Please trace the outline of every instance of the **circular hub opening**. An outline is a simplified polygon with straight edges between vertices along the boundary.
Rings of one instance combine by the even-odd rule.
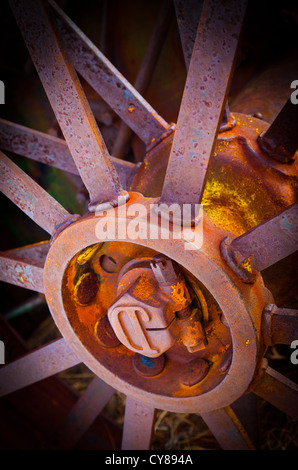
[[[229,368],[232,358],[232,339],[228,325],[219,306],[208,290],[202,285],[185,269],[165,257],[161,257],[153,250],[129,243],[112,242],[93,245],[83,250],[73,257],[68,265],[63,278],[62,296],[65,312],[72,327],[79,339],[92,356],[111,372],[126,382],[143,390],[170,397],[184,397],[200,395],[212,389],[222,381]],[[175,271],[178,281],[166,286],[160,285],[153,268],[152,260],[166,260]],[[177,298],[179,292],[177,285],[187,291],[186,308]]]
[[[221,258],[219,246],[226,233],[214,226],[208,218],[204,219],[204,245],[192,245],[192,251],[185,249],[186,238],[173,240],[173,230],[169,227],[169,240],[144,238],[134,239],[133,243],[121,239],[122,228],[128,227],[130,219],[122,217],[120,209],[118,214],[108,210],[106,214],[92,215],[75,222],[63,230],[51,245],[44,268],[45,293],[51,312],[59,330],[81,360],[102,379],[124,393],[151,406],[163,408],[170,411],[203,413],[229,405],[247,390],[253,378],[263,353],[259,348],[260,322],[264,305],[272,301],[270,293],[265,289],[260,276],[249,286],[238,279]],[[95,229],[103,217],[105,223],[116,220],[116,231],[112,238],[102,240]],[[153,200],[136,195],[150,212]],[[172,267],[175,272],[161,270],[164,262]],[[147,224],[147,214],[144,220]]]

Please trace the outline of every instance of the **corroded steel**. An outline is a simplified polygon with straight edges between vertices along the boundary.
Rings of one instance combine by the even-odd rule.
[[[287,104],[270,128],[262,120],[235,114],[234,127],[226,121],[217,136],[225,102],[246,2],[205,1],[190,66],[175,137],[166,135],[172,130],[153,110],[61,10],[50,0],[53,11],[43,2],[11,1],[67,142],[0,120],[4,148],[73,173],[80,173],[92,198],[91,209],[98,202],[110,202],[104,208],[116,205],[116,196],[121,194],[123,203],[127,198],[121,186],[75,73],[75,67],[145,142],[149,150],[141,169],[127,163],[118,163],[121,184],[125,188],[135,170],[131,188],[151,198],[132,192],[126,210],[133,202],[142,203],[147,213],[138,223],[161,226],[161,220],[150,221],[152,208],[162,192],[161,202],[195,203],[201,201],[210,219],[204,214],[204,242],[202,248],[192,241],[192,252],[184,249],[190,230],[179,239],[175,239],[172,224],[168,229],[168,239],[143,239],[139,234],[131,244],[123,234],[123,228],[127,229],[131,216],[125,219],[120,209],[73,218],[15,165],[3,156],[3,167],[10,180],[3,192],[53,236],[51,242],[3,252],[0,261],[3,280],[45,293],[53,317],[64,338],[32,352],[0,370],[0,391],[4,395],[42,379],[82,361],[98,375],[72,410],[59,435],[65,447],[72,447],[110,398],[115,387],[127,395],[122,445],[123,449],[144,449],[150,447],[156,407],[171,411],[200,413],[222,447],[228,449],[252,449],[253,445],[241,423],[242,417],[233,403],[250,390],[297,419],[297,385],[269,367],[263,358],[268,345],[291,342],[297,335],[297,312],[273,306],[273,297],[266,287],[266,272],[258,273],[297,249],[295,234],[296,206],[297,162],[292,161],[297,145],[294,120]],[[185,22],[190,16],[190,1],[184,18],[181,13],[182,3],[176,1],[181,36],[187,65],[194,39],[192,30],[188,38]],[[98,222],[113,221],[116,213],[116,233],[108,238],[96,231]],[[284,157],[277,161],[271,158],[272,149],[280,151]],[[50,74],[57,71],[63,83],[57,84]],[[195,17],[191,17],[188,29],[193,30]],[[163,336],[166,329],[170,339],[166,345]],[[163,270],[163,260],[169,260],[168,270]],[[78,145],[72,133],[79,133]],[[77,112],[83,120],[78,125]]]
[[[157,358],[172,347],[174,343],[180,340],[190,353],[204,349],[208,343],[205,336],[198,312],[198,308],[191,308],[192,299],[189,293],[185,280],[177,267],[175,272],[172,262],[165,257],[158,256],[149,260],[140,258],[135,260],[135,265],[131,264],[128,270],[123,266],[124,275],[119,277],[120,290],[117,298],[108,309],[108,317],[116,335],[122,343],[135,352],[151,358]]]
[[[127,397],[126,401],[125,416],[121,450],[143,450],[150,449],[155,418],[155,409]]]
[[[112,350],[101,347],[92,331],[92,324],[100,314],[100,310],[94,310],[90,304],[88,320],[89,334],[85,329],[78,337],[73,328],[77,329],[86,316],[86,309],[83,317],[77,318],[77,314],[81,315],[79,311],[74,311],[71,298],[64,299],[61,289],[53,290],[53,286],[65,282],[69,289],[73,284],[76,255],[83,249],[100,241],[96,234],[96,225],[103,216],[106,222],[110,216],[115,217],[109,210],[106,215],[91,216],[75,222],[61,232],[51,246],[45,267],[45,287],[47,301],[57,324],[65,337],[74,345],[82,361],[112,386],[119,389],[133,398],[152,406],[158,401],[160,407],[174,411],[207,412],[217,407],[225,406],[240,396],[247,388],[255,374],[258,343],[256,335],[263,309],[271,296],[261,283],[260,278],[251,286],[244,284],[234,276],[221,258],[220,253],[211,247],[218,246],[224,231],[217,229],[206,218],[205,225],[205,242],[201,250],[185,251],[183,247],[183,240],[175,240],[175,245],[164,239],[155,240],[136,238],[134,244],[150,248],[162,253],[181,264],[211,292],[227,320],[232,338],[233,346],[233,359],[228,374],[218,375],[216,362],[213,369],[214,373],[210,374],[198,386],[180,390],[181,397],[176,399],[173,395],[179,388],[179,378],[176,370],[183,368],[177,361],[177,354],[169,360],[166,372],[161,374],[149,382],[134,373],[128,350],[121,345]],[[142,202],[148,211],[155,200],[147,200],[136,194],[130,193],[130,203]],[[116,238],[118,225],[120,232],[129,223],[129,219],[122,219],[119,211],[119,220],[116,224]],[[207,335],[209,339],[205,354],[207,358],[212,348],[212,337]],[[250,300],[253,294],[255,301],[251,311]],[[223,339],[225,328],[221,323],[221,334]],[[212,390],[209,381],[215,381]],[[241,326],[238,322],[241,315]],[[166,380],[169,375],[172,381]],[[125,243],[128,249],[130,244]]]
[[[177,19],[178,27],[180,35],[184,58],[187,70],[189,69],[192,54],[197,32],[198,25],[202,10],[203,5],[203,1],[189,0],[187,2],[179,0],[174,1]],[[220,126],[220,131],[228,129],[235,125],[235,120],[231,116],[228,103],[226,100],[225,108],[223,112],[222,122]]]
[[[279,308],[273,304],[269,304],[264,308],[262,323],[262,329],[263,339],[266,345],[285,344],[290,344],[298,338],[298,310],[283,308]]]
[[[204,3],[199,24],[178,119],[177,126],[161,196],[161,202],[171,202],[182,204],[188,203],[193,204],[200,202],[205,184],[205,179],[209,163],[215,144],[235,59],[238,40],[245,11],[246,1],[230,2],[228,8],[223,2],[210,0]]]
[[[297,229],[298,215],[298,204],[296,203],[279,214],[231,241],[230,248],[233,254],[238,253],[239,265],[251,257],[249,272],[254,271],[261,271],[296,251],[298,247]],[[232,266],[230,259],[225,256],[226,261]]]
[[[12,255],[18,258],[25,258],[33,260],[42,263],[43,266],[50,246],[49,241],[45,240],[47,241],[40,242],[9,250],[2,253],[5,256]]]
[[[55,26],[46,4],[40,0],[36,1],[19,1],[11,0],[10,3],[34,63],[74,160],[84,183],[90,195],[90,207],[92,211],[95,205],[101,203],[110,203],[116,205],[120,196],[123,204],[128,194],[122,190],[116,171],[110,159],[109,154],[74,69],[55,30]],[[47,44],[46,51],[43,45]]]
[[[264,134],[260,135],[258,140],[261,148],[272,158],[283,163],[288,163],[293,161],[296,153],[298,150],[298,134],[297,130],[298,106],[289,99],[273,122],[271,124],[268,130]]]
[[[236,120],[236,125],[233,129],[219,134],[209,168],[202,203],[207,214],[215,224],[235,234],[240,235],[256,225],[267,220],[297,201],[298,181],[297,174],[298,164],[297,160],[290,165],[284,165],[268,157],[260,148],[257,141],[259,134],[266,131],[269,126],[265,121],[238,113],[234,113]],[[144,196],[157,197],[161,195],[170,151],[174,136],[170,136],[157,147],[148,153],[131,183],[130,190],[141,192]],[[235,178],[235,164],[237,168],[238,178]]]
[[[184,58],[186,65],[187,69],[189,69],[192,53],[197,31],[197,29],[202,9],[203,2],[196,0],[188,0],[188,2],[181,0],[174,0],[175,10],[177,18],[178,27],[180,35]]]
[[[19,155],[21,155],[74,174],[79,175],[79,172],[66,143],[63,139],[14,123],[0,119],[0,148],[13,152]],[[121,185],[126,188],[135,169],[135,164],[112,157],[111,158],[119,177]]]
[[[148,357],[138,353],[133,356],[132,360],[134,369],[139,375],[146,377],[154,377],[161,373],[164,369],[166,360],[165,355],[161,355],[155,358]]]
[[[53,1],[49,1],[57,14],[59,29],[67,46],[68,53],[76,69],[84,78],[142,140],[148,145],[156,138],[164,133],[168,127],[167,123],[145,100],[136,90],[98,49],[94,45],[64,13]]]
[[[43,277],[43,262],[39,262],[32,259],[14,256],[13,254],[2,252],[0,255],[0,280],[6,282],[39,292],[44,294]]]
[[[9,364],[0,368],[0,397],[4,396],[39,381],[58,373],[81,362],[80,360],[64,339],[59,339],[32,351],[19,359],[17,359]]]
[[[58,225],[64,223],[72,217],[70,213],[65,209],[51,196],[43,189],[29,176],[0,151],[0,165],[1,171],[0,188],[3,193],[10,199],[26,214],[40,226],[49,233],[53,235]]]
[[[117,298],[112,304],[108,311],[108,317],[112,327],[116,335],[121,342],[130,349],[145,356],[154,358],[160,356],[174,344],[177,327],[174,321],[175,317],[175,311],[173,307],[169,309],[169,299],[162,294],[151,270],[147,268],[143,269],[132,267],[124,276],[120,277],[119,282],[121,289]]]

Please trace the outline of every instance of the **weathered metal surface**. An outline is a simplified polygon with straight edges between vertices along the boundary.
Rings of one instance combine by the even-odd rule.
[[[0,280],[12,284],[26,288],[37,292],[44,293],[43,278],[43,262],[39,262],[32,259],[18,257],[6,252],[0,252]]]
[[[25,258],[42,263],[43,266],[49,249],[49,241],[40,242],[9,250],[4,251],[2,256],[8,256],[12,255],[18,258]]]
[[[201,322],[198,308],[191,308],[192,298],[190,294],[184,278],[180,270],[176,267],[177,275],[171,261],[165,257],[159,256],[152,259],[150,265],[155,277],[159,284],[162,294],[168,296],[169,301],[172,305],[175,312],[176,320],[176,325],[178,328],[176,334],[186,347],[188,351],[192,353],[204,349],[208,343],[205,336]]]
[[[196,36],[198,26],[203,6],[203,1],[192,0],[188,1],[174,0],[178,26],[186,68],[188,71],[190,63]],[[220,131],[229,129],[235,125],[236,121],[231,116],[228,103],[226,100],[225,108],[223,112],[222,122],[220,126]]]
[[[240,235],[262,222],[270,218],[287,207],[296,202],[298,189],[298,161],[290,165],[285,165],[270,158],[261,150],[257,142],[258,135],[268,129],[268,123],[259,119],[241,114],[234,113],[237,123],[234,128],[226,132],[219,134],[208,172],[202,203],[208,216],[217,225],[235,234]],[[129,190],[141,192],[145,196],[158,198],[161,194],[173,137],[170,136],[158,146],[148,153],[133,179]],[[237,171],[238,178],[234,178]]]
[[[138,374],[144,377],[154,377],[161,373],[164,369],[166,360],[164,355],[160,355],[159,357],[155,358],[148,357],[141,354],[136,353],[133,357],[132,361],[134,369]]]
[[[172,346],[175,341],[175,325],[173,321],[175,317],[175,313],[173,309],[167,309],[168,299],[162,297],[161,292],[159,292],[157,283],[153,278],[153,274],[148,269],[149,273],[139,275],[127,282],[120,281],[123,286],[132,284],[131,287],[125,290],[124,294],[120,294],[112,304],[108,311],[108,317],[115,333],[118,338],[125,346],[133,351],[152,358],[159,356]]]
[[[0,148],[58,168],[79,176],[79,172],[66,143],[63,139],[43,133],[15,123],[0,119]],[[122,187],[126,188],[135,168],[135,164],[112,157],[110,158],[113,163],[118,174]]]
[[[0,368],[0,397],[7,395],[13,392],[58,373],[81,362],[81,361],[73,351],[64,339],[59,339],[30,352],[24,356]]]
[[[203,359],[198,358],[198,359],[192,361],[186,364],[185,368],[182,372],[179,377],[181,383],[186,386],[189,387],[196,385],[204,379],[208,373],[209,369],[208,362]]]
[[[216,410],[209,413],[200,414],[207,425],[223,449],[228,450],[254,450],[255,448],[243,426],[230,406],[225,408]]]
[[[10,151],[15,153],[58,168],[65,171],[75,174],[79,174],[74,161],[68,149],[66,142],[61,139],[54,136],[43,133],[15,123],[0,119],[0,147],[4,150]]]
[[[77,27],[52,0],[49,2],[55,11],[58,19],[58,26],[68,50],[68,54],[76,69],[97,92],[148,146],[154,138],[155,139],[166,131],[168,125],[144,99],[135,89],[119,72],[111,63]]]
[[[92,370],[110,385],[137,400],[141,400],[148,406],[155,406],[157,399],[160,407],[172,411],[207,412],[219,407],[226,406],[244,393],[253,378],[256,369],[257,345],[256,329],[258,330],[263,309],[271,297],[258,278],[252,286],[245,285],[234,276],[221,258],[216,248],[224,234],[206,219],[204,226],[205,241],[202,248],[192,251],[184,250],[183,240],[175,240],[175,244],[169,231],[170,240],[163,239],[153,240],[135,237],[134,244],[149,248],[164,254],[183,266],[211,292],[227,320],[232,338],[228,339],[226,327],[220,322],[217,327],[222,329],[217,333],[225,342],[225,346],[214,343],[215,338],[211,333],[213,323],[207,328],[208,348],[195,354],[207,359],[214,350],[214,363],[207,376],[201,383],[193,387],[179,386],[179,374],[183,369],[184,352],[178,349],[168,356],[167,366],[163,372],[151,380],[142,377],[135,373],[131,362],[132,353],[122,345],[111,349],[102,347],[94,333],[96,322],[106,313],[98,307],[95,310],[93,305],[99,305],[96,300],[82,310],[74,309],[71,294],[77,270],[76,257],[84,247],[100,242],[96,234],[96,225],[104,215],[90,216],[74,223],[61,232],[51,246],[45,268],[45,283],[46,297],[56,323],[63,334],[75,347],[81,359]],[[131,259],[133,252],[137,247],[126,240],[126,244],[116,243],[114,250],[111,243],[109,252],[115,259],[119,271],[124,263],[121,259],[119,252],[125,255],[124,260]],[[114,282],[119,274],[110,273],[111,284],[101,283],[100,304],[109,307],[112,296],[117,297]],[[232,362],[227,374],[218,373],[218,368],[221,357],[220,346],[222,354],[233,340],[233,355]],[[155,200],[147,200],[136,194],[131,193],[130,203],[142,202],[149,212],[150,206]],[[115,240],[131,219],[122,220],[119,207],[119,225],[116,221]],[[99,261],[107,247],[95,255]],[[104,218],[107,224],[110,216],[114,219],[112,213],[108,212]],[[101,276],[97,263],[91,266]],[[52,288],[58,285],[64,285],[63,290]],[[252,309],[250,300],[253,296],[255,301]]]
[[[221,2],[211,0],[204,3],[182,101],[178,118],[177,128],[174,139],[166,174],[161,198],[161,202],[172,202],[182,204],[188,203],[192,204],[199,203],[202,197],[208,165],[213,152],[220,123],[236,54],[237,44],[245,11],[246,1],[232,3],[227,7]]]
[[[72,449],[75,445],[82,437],[89,428],[108,402],[115,392],[113,388],[106,384],[100,379],[100,378],[95,377],[84,392],[77,401],[63,424],[60,428],[57,438],[61,448],[66,449]]]
[[[272,158],[283,163],[289,163],[293,161],[298,149],[298,134],[297,130],[298,114],[298,107],[289,99],[273,122],[265,133],[260,135],[258,141],[261,148]]]
[[[126,402],[124,422],[121,450],[146,450],[150,449],[155,419],[155,409],[147,406],[139,402],[127,397]]]
[[[253,274],[254,271],[261,271],[296,251],[298,247],[297,229],[298,215],[298,204],[296,203],[270,219],[233,240],[229,245],[230,251],[230,255],[222,250],[222,253],[229,266],[236,271],[238,266],[248,271],[248,275]],[[244,265],[248,260],[248,268]],[[225,243],[221,245],[224,247]]]
[[[97,224],[103,217],[87,216],[71,225],[63,220],[53,238],[45,269],[45,279],[47,299],[58,327],[83,361],[109,383],[128,395],[123,437],[123,449],[149,448],[156,403],[172,411],[200,412],[224,448],[242,449],[253,448],[238,418],[228,405],[250,388],[256,393],[297,418],[297,386],[265,365],[259,369],[266,345],[291,341],[295,337],[293,315],[283,309],[268,309],[268,303],[274,300],[264,287],[258,271],[293,251],[294,218],[298,216],[289,206],[295,197],[295,166],[276,162],[258,148],[257,140],[264,128],[263,122],[247,118],[237,118],[236,126],[214,146],[227,91],[239,28],[238,18],[243,16],[244,7],[233,2],[233,19],[230,6],[211,0],[205,2],[189,75],[176,136],[169,165],[169,169],[162,195],[167,202],[205,202],[217,227],[207,220],[204,229],[204,245],[189,253],[183,249],[184,238],[176,241],[170,228],[169,240],[134,239],[134,245],[116,240],[117,236],[128,224],[117,211],[117,234],[107,239],[98,237]],[[196,296],[180,308],[181,295],[176,303],[176,322],[185,322],[185,338],[190,337],[189,321],[194,318],[192,303],[195,297],[199,307],[198,316],[202,330],[196,330],[194,336],[207,335],[206,347],[197,349],[192,360],[191,344],[184,340],[182,332],[158,360],[135,354],[117,342],[110,332],[106,314],[111,303],[118,295],[116,287],[126,265],[143,256],[153,257],[153,250],[164,254],[179,263]],[[101,409],[112,388],[105,385],[103,400],[93,407],[97,386],[95,381],[78,403],[65,425],[67,430],[71,423],[76,422],[70,442],[77,441],[93,419],[97,405]],[[50,2],[61,21],[60,25],[69,38],[74,35],[78,50],[69,49],[82,68],[87,60],[78,57],[78,52],[95,53],[91,81],[98,82],[98,66],[104,71],[95,48],[58,8]],[[219,253],[220,241],[228,235],[234,240],[226,248],[231,250],[236,273],[239,266],[253,275],[253,285],[243,284],[225,264]],[[214,175],[206,182],[206,175],[212,166],[209,162],[213,150],[221,154],[214,166],[222,175],[221,187]],[[197,108],[206,140],[204,145],[192,137]],[[146,222],[150,214],[150,204],[157,201],[144,199],[139,195],[131,194],[132,199],[146,206]],[[31,354],[34,378],[50,373],[42,362],[40,372],[35,372],[37,351]],[[76,92],[78,81],[65,55],[55,56],[63,59]],[[184,168],[186,159],[183,155],[184,134],[194,169]],[[282,112],[272,127],[262,136],[272,133],[279,137]],[[209,79],[221,78],[219,90],[223,93],[218,97]],[[110,190],[122,191],[107,169]],[[204,76],[196,77],[196,72],[206,70],[206,89],[207,103],[203,98]],[[206,28],[217,33],[210,37],[209,50],[204,43]],[[177,291],[176,279],[168,284],[162,279],[159,285]],[[296,142],[290,137],[294,127],[290,121],[287,137],[291,149]],[[139,296],[129,298],[125,308],[130,307],[131,298],[143,299],[149,293],[144,288]],[[257,224],[285,207],[285,211],[261,225]],[[168,138],[159,146],[167,153],[172,141]],[[9,253],[4,255],[21,264],[20,254]],[[63,48],[56,35],[50,35],[60,53]],[[90,112],[83,98],[77,93],[86,116]],[[229,185],[236,179],[240,182],[235,193]],[[10,370],[17,375],[20,366],[13,363]],[[176,179],[173,168],[177,163],[180,173]],[[158,286],[150,295],[158,299]],[[155,314],[153,320],[158,322],[164,315]],[[134,114],[134,105],[130,103],[127,111]],[[150,154],[160,158],[160,148]],[[221,210],[212,205],[217,198]],[[143,325],[139,322],[136,329],[140,334]],[[103,161],[110,161],[104,149]],[[48,85],[53,99],[55,89]],[[200,285],[204,291],[203,297],[199,297]],[[157,140],[166,135],[163,131],[157,136]],[[193,196],[196,177],[199,183]],[[136,124],[140,129],[145,122],[140,121]],[[259,207],[252,211],[249,203]],[[252,191],[255,186],[263,187],[258,191]],[[71,359],[61,358],[64,365]],[[26,5],[12,0],[13,5]],[[220,215],[229,208],[224,219]],[[146,374],[146,367],[155,373]],[[140,186],[148,184],[145,177]],[[138,264],[139,273],[145,267]],[[218,47],[222,43],[222,57]],[[45,13],[46,24],[51,26]],[[237,199],[236,207],[230,203]],[[109,212],[106,219],[113,220]],[[204,41],[198,47],[199,38]],[[80,162],[84,166],[85,155]],[[160,172],[156,165],[155,174]]]
[[[259,376],[252,389],[254,393],[270,403],[277,408],[297,420],[298,420],[298,385],[283,375],[268,366],[267,360],[263,360],[262,369]]]
[[[204,349],[208,343],[200,320],[199,309],[190,307],[192,300],[184,278],[180,270],[176,267],[177,275],[171,261],[165,257],[159,256],[149,259],[135,259],[135,264],[129,263],[129,268],[122,267],[123,276],[119,275],[118,297],[108,309],[108,317],[115,334],[124,345],[133,351],[151,358],[156,358],[172,347],[175,342],[179,340],[187,349],[191,353]]]
[[[14,163],[0,151],[0,165],[1,171],[0,188],[2,192],[36,223],[53,236],[57,225],[64,223],[72,217],[58,202],[43,189],[30,177],[25,173]]]
[[[75,302],[80,305],[87,305],[92,302],[95,298],[99,288],[99,284],[98,279],[95,273],[91,272],[86,272],[80,277],[74,287],[74,291],[73,293]]]
[[[103,316],[105,317],[100,318],[96,324],[95,327],[95,334],[101,345],[107,348],[113,348],[119,346],[120,342],[113,329],[111,325],[107,316]]]
[[[186,2],[182,0],[174,0],[175,9],[180,36],[183,52],[185,63],[188,71],[192,54],[198,26],[203,4],[203,1],[189,0]]]
[[[11,0],[10,3],[17,21],[57,119],[79,172],[90,196],[90,210],[95,204],[106,203],[118,204],[118,196],[122,198],[123,203],[127,197],[127,193],[122,190],[119,179],[111,161],[109,154],[74,69],[57,34],[54,23],[50,16],[47,5],[40,1],[19,1]]]
[[[264,308],[262,323],[262,331],[263,339],[266,345],[285,344],[290,344],[298,338],[298,310],[283,308],[279,308],[273,304],[269,304]]]
[[[144,56],[133,87],[141,94],[145,96],[153,74],[164,42],[166,37],[172,16],[172,0],[163,0],[156,22],[154,27]],[[119,129],[118,134],[113,147],[113,155],[119,158],[123,158],[126,154],[128,150],[129,144],[132,134],[132,130],[123,122],[122,122]],[[133,105],[130,105],[129,109],[132,114],[134,109]],[[154,143],[158,140],[154,137]],[[152,145],[152,138],[150,143]]]

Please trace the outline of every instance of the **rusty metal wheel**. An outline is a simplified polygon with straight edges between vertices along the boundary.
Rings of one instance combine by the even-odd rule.
[[[1,280],[45,294],[50,311],[62,337],[0,368],[0,395],[4,396],[82,362],[97,375],[76,403],[60,429],[58,439],[63,447],[73,447],[108,402],[116,389],[127,395],[121,449],[149,449],[157,408],[180,413],[199,413],[223,449],[254,449],[254,439],[246,429],[256,394],[297,420],[297,385],[270,367],[265,357],[268,347],[277,344],[289,344],[298,339],[297,310],[280,305],[278,287],[288,282],[291,272],[281,274],[279,262],[286,258],[286,268],[292,265],[292,255],[297,249],[297,161],[297,107],[289,99],[271,125],[258,117],[229,111],[227,100],[247,1],[207,0],[203,3],[174,1],[188,74],[177,123],[167,123],[143,98],[167,30],[172,2],[167,0],[163,3],[134,88],[52,0],[10,0],[10,5],[65,139],[36,131],[5,120],[0,121],[0,148],[56,167],[80,177],[88,192],[85,214],[73,216],[1,151],[1,191],[51,236],[51,240],[1,253]],[[122,157],[133,131],[147,147],[143,162],[136,164],[110,155],[76,72],[97,92],[123,121],[114,144],[113,154]],[[196,210],[198,204],[203,204],[203,240]],[[158,231],[163,227],[162,236],[150,236]],[[139,212],[136,229],[135,222],[136,206]],[[181,237],[175,236],[183,223]],[[249,413],[242,411],[249,401]]]

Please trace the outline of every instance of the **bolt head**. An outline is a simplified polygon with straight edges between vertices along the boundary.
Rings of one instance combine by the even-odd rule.
[[[162,355],[156,358],[151,358],[137,353],[133,356],[132,360],[133,366],[136,372],[140,375],[146,377],[155,377],[163,371],[165,364],[165,357],[166,356]]]
[[[188,363],[185,367],[179,378],[181,383],[186,386],[190,387],[195,385],[202,381],[206,376],[209,370],[209,364],[203,359],[199,358],[195,360]]]

